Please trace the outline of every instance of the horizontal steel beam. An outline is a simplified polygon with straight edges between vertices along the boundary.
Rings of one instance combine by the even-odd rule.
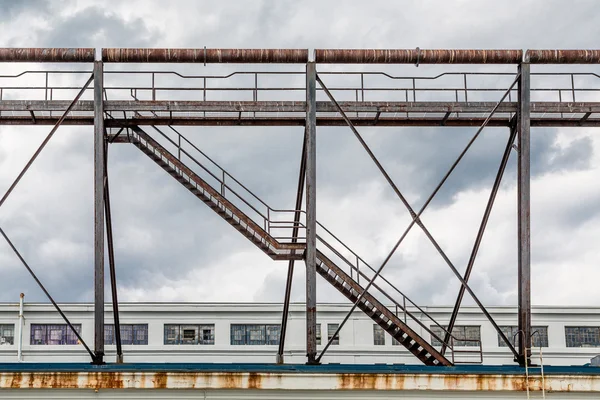
[[[54,63],[67,62],[71,63],[88,62],[92,63],[95,59],[95,48],[0,48],[0,62],[50,62]]]
[[[156,112],[269,112],[275,113],[290,112],[305,112],[307,104],[303,101],[148,101],[108,100],[105,103],[105,111]],[[345,112],[381,113],[486,113],[496,105],[492,102],[339,102]],[[532,102],[531,106],[531,113],[600,113],[600,102]],[[65,111],[71,102],[67,100],[5,100],[0,102],[0,111],[9,111],[13,112],[26,111]],[[517,102],[504,102],[498,106],[498,112],[502,113],[517,112]],[[93,101],[84,100],[79,102],[74,106],[73,111],[93,111]],[[317,112],[337,112],[334,105],[326,101],[318,101],[317,106]]]
[[[315,62],[320,63],[359,64],[382,64],[386,63],[393,64],[516,64],[522,61],[523,50],[454,50],[442,49],[434,50],[416,49],[315,49]]]
[[[167,125],[180,126],[305,126],[305,116],[289,117],[255,117],[251,116],[233,117],[169,117],[137,116],[133,118],[122,118],[106,119],[105,126],[115,128],[133,126],[163,126]],[[380,117],[376,123],[374,118],[358,117],[349,117],[353,124],[357,126],[402,127],[429,127],[433,126],[456,127],[479,127],[486,118],[480,117],[469,117],[449,118],[444,121],[444,116],[434,117],[415,117],[397,116],[395,117]],[[589,118],[583,122],[577,119],[566,119],[542,117],[531,117],[531,127],[600,127],[600,118]],[[0,125],[54,125],[59,117],[37,116],[34,124],[30,116],[1,116]],[[93,125],[93,116],[75,116],[67,117],[61,125]],[[317,117],[317,126],[346,126],[345,121],[340,117]],[[489,120],[488,127],[507,127],[511,125],[509,119],[500,117]]]
[[[224,63],[304,63],[308,62],[308,49],[208,49],[204,48],[192,49],[174,49],[162,48],[158,49],[140,48],[135,49],[113,48],[104,48],[102,51],[102,60],[111,63]]]

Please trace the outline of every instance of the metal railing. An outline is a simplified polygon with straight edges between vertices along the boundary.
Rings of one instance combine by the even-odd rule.
[[[195,171],[186,164],[187,167],[195,173],[201,172],[209,179],[213,180],[213,184],[209,183],[221,196],[229,201],[247,215],[254,220],[271,236],[278,241],[292,241],[292,235],[283,235],[276,233],[282,230],[291,230],[296,227],[305,232],[305,224],[301,221],[295,221],[291,219],[287,219],[290,215],[294,216],[296,212],[305,215],[304,210],[295,210],[275,209],[270,206],[190,141],[183,135],[171,128],[176,135],[178,141],[174,140],[159,129],[155,128],[162,138],[175,147],[176,152],[171,154],[185,165],[184,156],[200,169]],[[186,144],[200,156],[207,160],[218,172],[214,172],[182,146]],[[305,234],[299,234],[296,239],[305,239]],[[176,166],[175,169],[181,174],[187,174]],[[191,178],[189,182],[199,187]],[[135,134],[138,140],[142,139],[140,135]],[[281,215],[284,218],[276,218]],[[254,200],[249,202],[248,198]]]
[[[281,94],[275,100],[285,101],[293,93],[302,94],[305,90],[304,71],[240,71],[222,75],[192,75],[171,71],[105,71],[105,98],[133,97],[152,101],[184,98],[183,93],[192,93],[192,100],[204,101],[224,99],[215,97],[214,93],[235,93],[233,101],[250,101],[269,100],[273,93]],[[484,94],[504,92],[506,88],[497,84],[498,80],[515,78],[516,73],[498,72],[447,72],[432,76],[399,76],[377,71],[326,71],[319,74],[333,80],[344,81],[343,85],[329,84],[331,92],[350,93],[348,101],[362,102],[371,101],[381,101],[381,93],[387,93],[386,101],[408,102],[427,101],[442,101],[439,96],[450,94],[451,101],[458,102],[474,101],[476,97]],[[89,71],[61,70],[35,71],[28,70],[17,74],[0,76],[0,101],[18,92],[20,98],[26,92],[40,92],[27,100],[59,100],[61,92],[77,91],[80,86],[69,84],[55,84],[54,81],[67,81],[81,74],[89,74]],[[591,72],[532,72],[531,95],[543,94],[544,101],[575,102],[580,94],[600,94],[600,74]],[[22,79],[36,79],[36,84],[6,84],[5,81],[15,81]],[[588,79],[588,86],[576,85],[583,79]],[[509,94],[509,101],[516,97],[516,89]],[[285,77],[285,81],[275,85],[271,82]],[[599,87],[588,87],[591,78]],[[239,77],[246,81],[242,84],[236,83]]]

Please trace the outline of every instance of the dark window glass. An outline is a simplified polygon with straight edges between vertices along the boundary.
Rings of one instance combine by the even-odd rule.
[[[453,345],[457,347],[466,347],[479,346],[481,338],[480,331],[480,326],[460,326],[456,325],[451,333],[454,338]],[[445,325],[443,330],[440,326],[430,326],[430,330],[438,337],[443,340],[446,334],[445,330],[446,326]],[[435,338],[432,334],[432,344],[435,346],[441,346],[441,341]],[[450,346],[453,343],[449,343]]]
[[[374,324],[373,327],[374,345],[385,345],[385,333],[382,327],[377,324]]]
[[[327,324],[328,336],[328,341],[331,340],[332,337],[338,328],[339,326],[339,324],[335,323],[337,324]],[[339,345],[339,332],[338,334],[332,342],[332,345]]]
[[[74,332],[65,324],[32,324],[31,329],[30,344],[35,345],[74,345],[78,344],[78,339]],[[74,327],[77,333],[81,334],[81,324],[73,324]]]
[[[600,347],[600,327],[565,327],[566,343],[567,347]]]
[[[124,345],[148,345],[148,324],[120,324],[121,342]],[[116,343],[115,329],[113,324],[107,324],[105,327],[105,344],[110,345],[115,345]]]
[[[532,326],[532,347],[548,347],[548,326]],[[500,328],[503,333],[515,348],[518,344],[518,336],[517,334],[518,330],[518,326],[501,326]],[[497,335],[498,341],[498,347],[508,347],[504,341],[499,334]]]
[[[0,345],[13,345],[14,343],[14,325],[12,324],[0,324]]]
[[[317,345],[321,345],[321,336],[322,338],[321,331],[321,324],[319,323],[317,324],[316,325],[316,339]]]
[[[233,345],[279,345],[280,329],[280,325],[245,324],[232,324],[230,327],[230,343]]]
[[[196,325],[195,325],[164,324],[164,344],[214,345],[214,324]]]

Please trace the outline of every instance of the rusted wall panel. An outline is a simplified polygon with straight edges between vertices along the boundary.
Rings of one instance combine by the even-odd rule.
[[[67,62],[71,63],[86,62],[93,62],[95,59],[95,49],[91,48],[0,48],[0,62]]]
[[[303,49],[184,49],[169,49],[165,48],[159,49],[137,48],[138,49],[108,48],[102,49],[102,60],[106,62],[123,63],[306,63],[308,60],[308,49]]]
[[[201,372],[195,371],[181,372],[147,371],[127,372],[102,372],[0,372],[0,389],[180,389],[253,389],[319,391],[342,390],[406,390],[448,392],[524,392],[528,387],[530,391],[541,391],[542,387],[549,392],[565,392],[600,393],[600,377],[596,375],[546,375],[543,380],[539,375],[530,376],[528,380],[524,375],[462,374],[370,374],[357,373],[347,374],[236,372]]]
[[[518,63],[522,60],[523,50],[452,50],[386,49],[317,49],[315,52],[315,61],[318,63],[332,63],[353,64],[357,63],[366,64],[383,64],[387,63],[394,64],[514,64]]]
[[[600,50],[527,50],[525,58],[526,60],[528,59],[530,63],[541,64],[593,64],[600,63]]]

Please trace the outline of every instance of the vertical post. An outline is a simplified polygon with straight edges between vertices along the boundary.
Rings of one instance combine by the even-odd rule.
[[[531,353],[531,308],[530,261],[531,257],[530,248],[530,67],[529,60],[525,59],[519,66],[521,74],[519,85],[518,139],[518,319],[519,341],[518,352],[520,365],[528,364]]]
[[[316,217],[316,66],[314,62],[308,62],[306,69],[306,172],[306,251],[305,255],[306,269],[306,312],[307,346],[307,364],[316,364],[317,343],[316,338]]]
[[[103,61],[95,61],[94,66],[94,356],[93,364],[102,364],[104,353],[104,176],[105,170],[104,139],[103,81]]]

